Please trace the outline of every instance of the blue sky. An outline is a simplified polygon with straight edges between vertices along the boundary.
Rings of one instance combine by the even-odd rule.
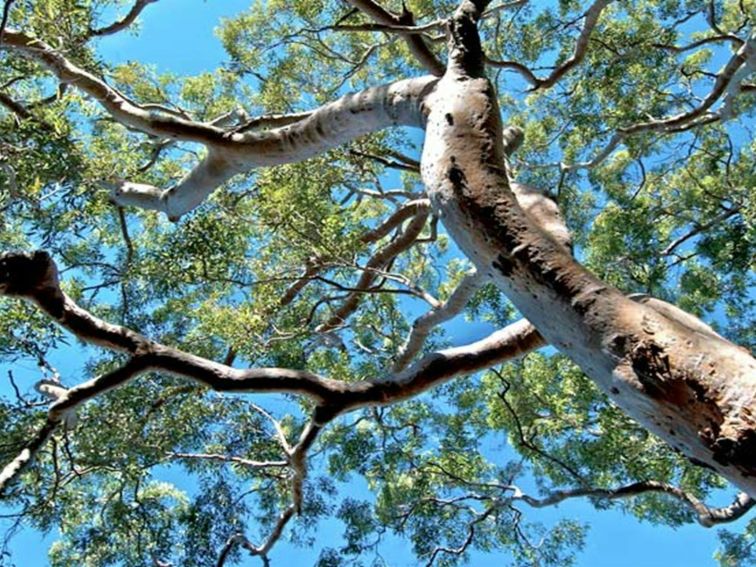
[[[112,63],[121,63],[132,60],[154,64],[161,71],[171,71],[177,74],[194,74],[214,69],[224,59],[224,51],[212,31],[221,17],[234,15],[249,6],[249,0],[162,0],[147,7],[141,19],[142,24],[139,35],[124,33],[100,40],[99,50],[104,59]],[[529,513],[529,520],[541,519],[547,524],[561,517],[572,517],[588,521],[592,526],[587,539],[587,544],[577,563],[579,567],[701,567],[715,565],[712,555],[717,546],[716,532],[693,525],[675,529],[639,523],[617,511],[596,511],[585,501],[572,501],[553,508]],[[19,535],[12,547],[15,551],[18,565],[33,567],[47,565],[45,549],[51,540],[32,530]],[[281,543],[271,555],[274,565],[310,565],[317,554]],[[76,354],[69,353],[59,364],[71,383],[87,379],[76,361]],[[393,565],[411,565],[415,562],[406,553],[408,548],[397,542],[385,556]],[[321,543],[339,539],[342,527],[336,522],[326,522],[316,538]],[[506,558],[501,556],[476,556],[473,565],[490,566],[506,564]],[[34,382],[36,369],[30,363],[28,368],[16,369],[18,379],[29,385]],[[363,497],[365,489],[358,480],[349,485]],[[245,565],[260,565],[259,559],[250,559]],[[743,525],[746,519],[729,527],[734,530]],[[729,494],[723,494],[721,504],[728,502]],[[481,329],[466,330],[456,327],[461,332],[477,332]],[[7,383],[3,383],[0,393],[6,394]],[[6,368],[0,366],[0,375],[5,376]],[[168,478],[179,474],[174,471],[166,474]]]

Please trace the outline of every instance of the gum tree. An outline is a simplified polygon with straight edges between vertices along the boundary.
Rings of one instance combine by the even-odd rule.
[[[751,131],[756,53],[752,2],[614,1],[541,3],[480,1],[387,3],[360,0],[258,4],[217,28],[230,57],[224,68],[192,78],[158,74],[143,62],[111,67],[97,55],[98,38],[126,31],[156,0],[137,1],[113,19],[107,2],[5,2],[2,37],[0,172],[3,185],[2,348],[6,362],[36,361],[39,375],[18,379],[11,368],[1,415],[5,433],[0,489],[15,518],[45,531],[57,525],[61,536],[50,551],[53,564],[231,564],[247,552],[266,562],[281,537],[305,543],[315,518],[335,514],[346,526],[343,545],[321,551],[322,566],[371,558],[390,534],[411,539],[417,558],[429,564],[463,562],[473,550],[509,550],[521,564],[565,565],[582,542],[583,526],[567,519],[543,532],[527,522],[527,511],[583,496],[600,508],[619,504],[645,520],[711,526],[740,518],[752,507],[756,489],[756,363],[747,348],[753,345],[753,149]],[[724,533],[720,561],[727,566],[749,561],[753,529],[741,534]],[[485,323],[491,334],[473,342],[460,339],[465,323],[441,326],[462,313]],[[729,484],[739,492],[728,507],[707,506],[705,497]],[[362,476],[375,498],[358,500],[347,483]],[[60,369],[61,353],[88,360],[81,370]],[[181,474],[193,479],[193,489],[175,485]]]

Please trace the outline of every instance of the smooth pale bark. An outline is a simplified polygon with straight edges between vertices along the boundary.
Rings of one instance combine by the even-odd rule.
[[[394,126],[423,126],[424,117],[420,109],[422,100],[437,79],[430,77],[406,80],[346,95],[313,111],[297,122],[263,132],[229,132],[220,141],[205,142],[208,148],[208,156],[182,180],[171,188],[164,189],[148,185],[122,181],[114,189],[113,198],[120,206],[131,206],[162,211],[174,220],[197,207],[216,189],[235,174],[258,167],[278,165],[303,161],[368,133]]]
[[[502,127],[493,87],[483,75],[480,46],[475,27],[483,2],[464,2],[451,24],[451,49],[449,69],[428,99],[429,114],[421,171],[431,199],[450,234],[481,272],[488,273],[527,319],[532,322],[548,342],[570,357],[630,416],[696,462],[711,467],[751,495],[756,496],[756,362],[747,351],[723,339],[698,331],[648,306],[625,298],[622,293],[594,277],[553,241],[523,212],[510,188],[504,165]]]
[[[431,76],[404,80],[350,94],[303,115],[301,119],[267,131],[225,130],[220,122],[203,123],[189,120],[169,109],[152,104],[139,104],[88,71],[76,65],[43,41],[18,31],[8,29],[5,34],[2,48],[16,51],[43,64],[64,84],[72,84],[95,100],[119,123],[154,136],[204,144],[209,154],[183,179],[174,186],[167,189],[121,180],[112,185],[112,198],[118,205],[139,207],[163,212],[174,220],[195,208],[211,193],[235,174],[263,166],[271,166],[302,161],[368,133],[394,126],[423,126],[424,120],[420,103],[437,79]]]
[[[433,308],[415,320],[408,336],[396,356],[392,369],[395,373],[403,370],[421,350],[429,334],[439,325],[450,320],[461,312],[465,308],[473,294],[485,283],[485,279],[481,277],[475,270],[464,276],[462,280],[444,303]]]

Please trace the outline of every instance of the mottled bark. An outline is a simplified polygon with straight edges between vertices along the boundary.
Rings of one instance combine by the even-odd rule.
[[[698,330],[648,305],[632,301],[585,270],[567,252],[544,233],[520,207],[510,187],[505,170],[501,121],[493,87],[482,74],[481,52],[475,26],[485,2],[464,2],[450,25],[450,65],[426,103],[430,109],[421,171],[432,201],[450,234],[481,272],[488,273],[524,316],[535,325],[547,341],[574,360],[625,412],[693,460],[713,468],[749,494],[756,495],[756,362],[748,352],[721,338]]]

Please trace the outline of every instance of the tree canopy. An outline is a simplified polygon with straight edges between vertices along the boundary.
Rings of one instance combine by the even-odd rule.
[[[51,565],[233,565],[255,556],[275,563],[277,544],[320,545],[318,566],[383,564],[381,552],[398,538],[410,543],[413,564],[462,565],[477,553],[506,554],[515,565],[569,565],[584,544],[588,526],[572,517],[545,527],[530,519],[531,510],[582,497],[600,510],[617,506],[644,522],[711,527],[740,519],[753,507],[756,467],[756,297],[754,293],[756,152],[753,130],[756,84],[756,3],[752,0],[616,0],[533,2],[346,0],[258,1],[233,18],[211,23],[228,55],[222,66],[192,77],[159,72],[150,60],[113,65],[97,50],[102,37],[137,32],[156,0],[5,0],[0,35],[0,353],[9,369],[0,403],[0,496],[12,524],[4,545],[22,528],[54,533]],[[756,518],[741,532],[723,529],[716,560],[728,567],[756,561]],[[318,542],[315,530],[337,518],[342,541]]]

